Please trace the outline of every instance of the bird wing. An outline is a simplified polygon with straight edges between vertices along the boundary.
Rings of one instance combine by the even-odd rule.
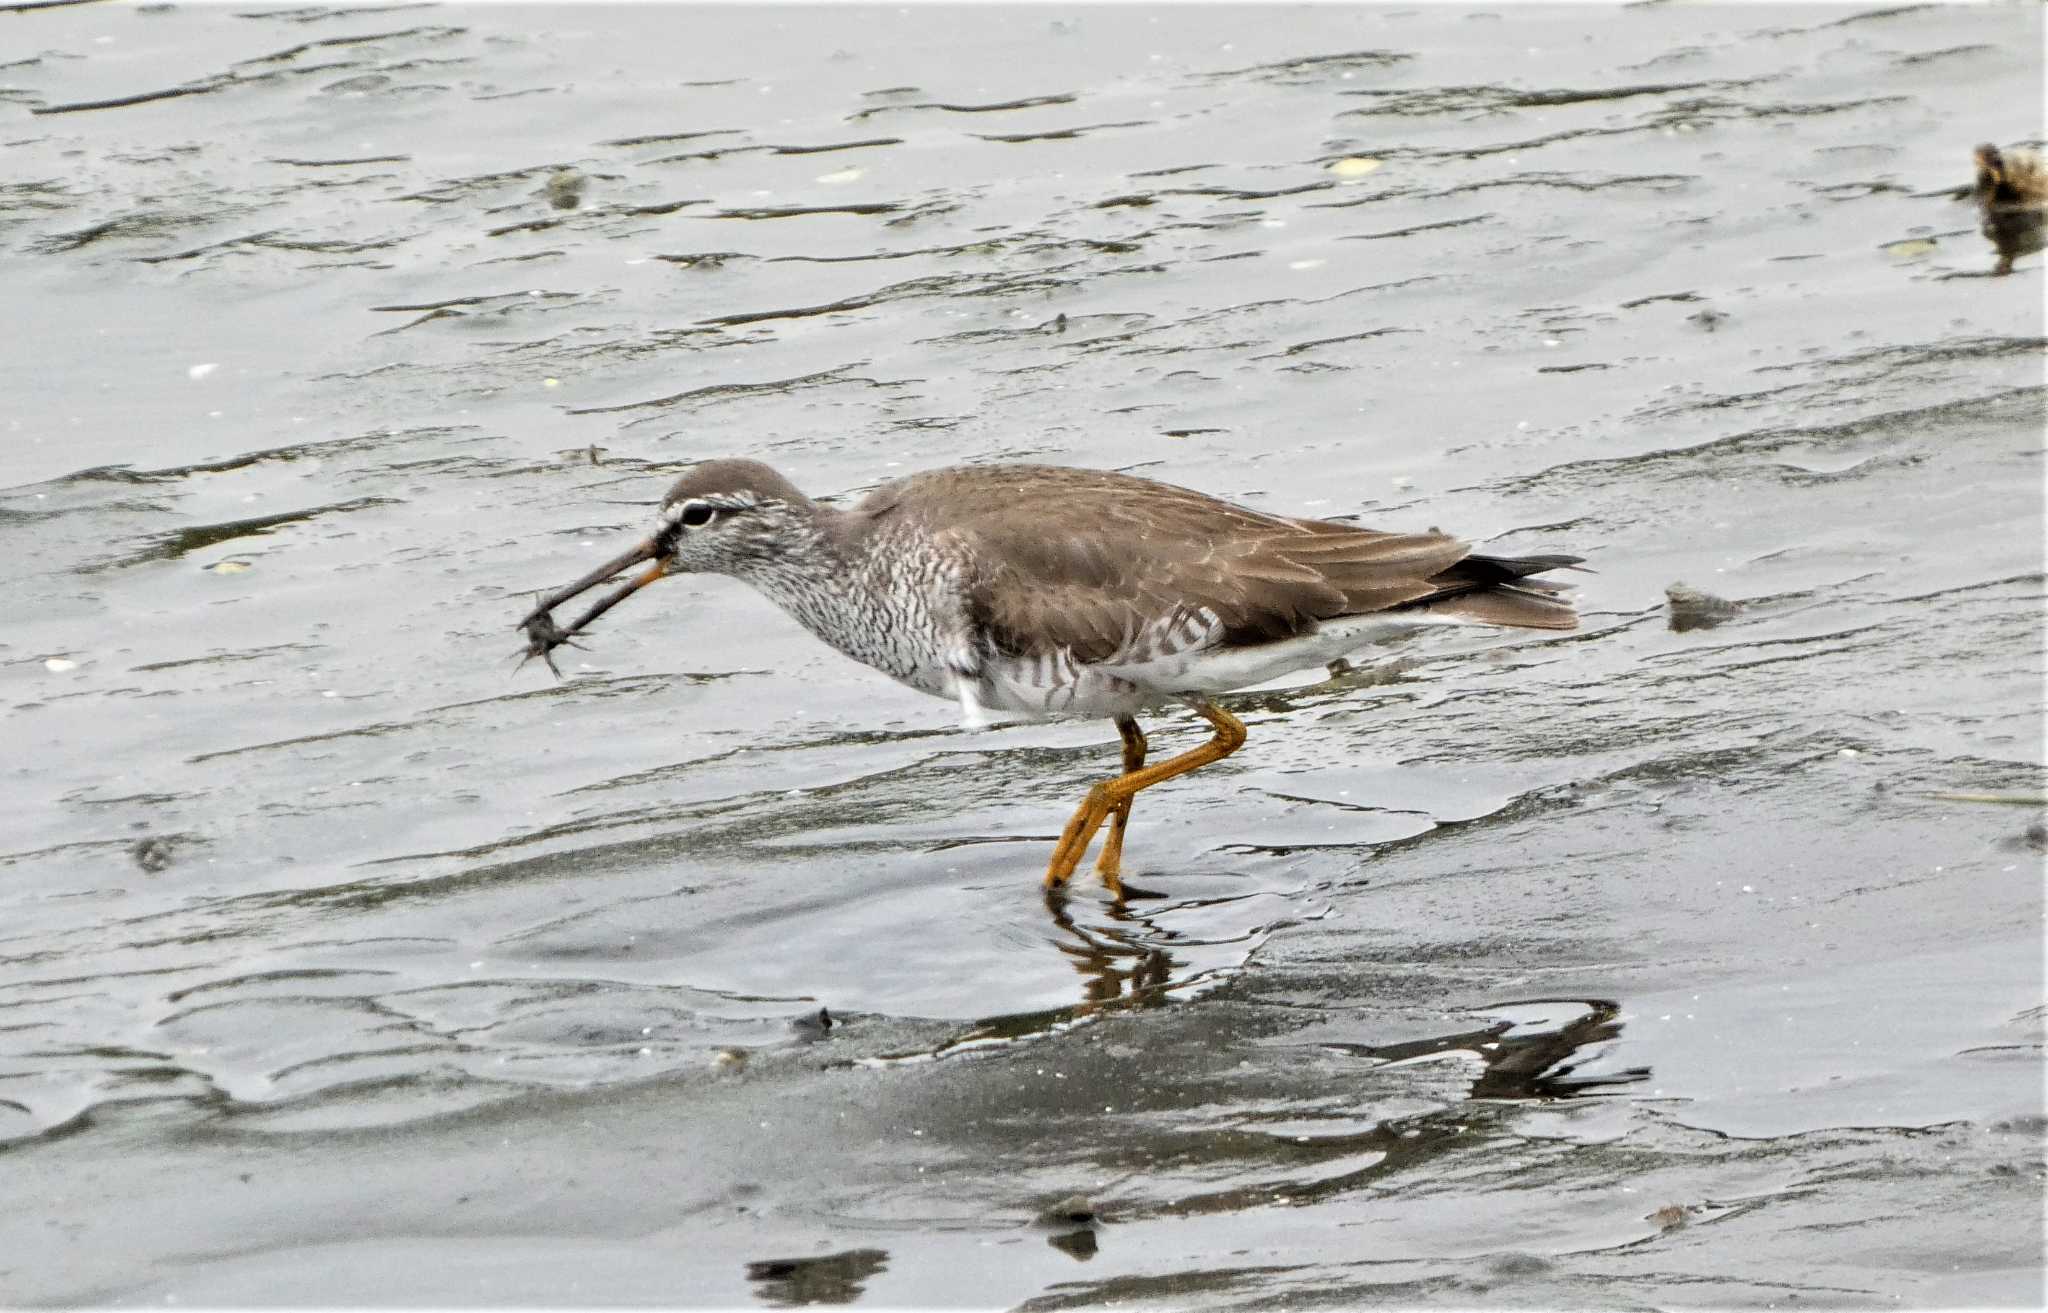
[[[1440,534],[1390,534],[1333,522],[1266,515],[1185,489],[1107,472],[1045,467],[996,466],[944,472],[945,530],[956,558],[974,563],[965,587],[970,623],[1002,655],[1032,658],[1064,651],[1080,662],[1145,661],[1192,648],[1257,644],[1308,633],[1322,620],[1488,589],[1492,580],[1441,578],[1469,555],[1467,544]],[[895,507],[940,489],[899,486]],[[1040,516],[1018,514],[1033,505],[1044,507]]]

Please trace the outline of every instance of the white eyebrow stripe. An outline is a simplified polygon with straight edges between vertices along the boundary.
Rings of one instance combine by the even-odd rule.
[[[677,527],[692,507],[704,507],[718,512],[756,509],[761,503],[757,497],[747,491],[697,496],[671,503],[660,511],[657,522],[665,527]]]

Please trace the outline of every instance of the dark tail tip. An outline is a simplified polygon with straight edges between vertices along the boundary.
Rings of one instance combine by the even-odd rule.
[[[1508,582],[1555,569],[1578,569],[1584,572],[1581,557],[1561,553],[1512,558],[1475,555],[1466,557],[1454,568],[1463,573],[1477,582]]]

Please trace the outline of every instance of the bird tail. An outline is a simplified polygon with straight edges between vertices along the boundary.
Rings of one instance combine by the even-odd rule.
[[[1518,628],[1576,630],[1579,618],[1573,605],[1564,595],[1569,586],[1528,577],[1555,569],[1580,569],[1583,558],[1566,555],[1543,555],[1519,557],[1468,555],[1430,579],[1439,591],[1404,608],[1447,618]]]

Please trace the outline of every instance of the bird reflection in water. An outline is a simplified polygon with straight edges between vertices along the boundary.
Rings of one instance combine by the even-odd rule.
[[[1081,997],[1078,1003],[1037,1011],[1013,1013],[987,1018],[957,1038],[916,1056],[937,1057],[966,1048],[1005,1043],[1044,1033],[1114,1010],[1163,1006],[1174,990],[1197,982],[1205,973],[1190,970],[1188,962],[1164,946],[1183,937],[1125,902],[1097,907],[1107,922],[1084,926],[1074,918],[1066,898],[1053,894],[1045,902],[1056,932],[1050,942],[1082,979]],[[1162,905],[1162,910],[1183,910],[1193,905],[1184,899]],[[1128,887],[1126,892],[1144,901],[1154,896]]]
[[[1046,906],[1061,937],[1053,942],[1083,979],[1083,1000],[1074,1013],[1078,1016],[1116,1006],[1158,1006],[1179,962],[1155,941],[1173,938],[1148,918],[1134,913],[1122,902],[1106,909],[1111,924],[1100,928],[1083,927],[1072,918],[1066,899],[1056,896],[1047,896]],[[1128,887],[1127,894],[1143,896],[1142,891]]]
[[[862,1297],[867,1281],[887,1268],[888,1251],[876,1248],[862,1248],[813,1257],[765,1260],[747,1263],[747,1279],[757,1285],[756,1296],[772,1306],[787,1307],[815,1304],[849,1304]]]
[[[1610,1000],[1534,999],[1497,1004],[1498,1010],[1562,1004],[1584,1009],[1580,1015],[1556,1028],[1510,1033],[1530,1024],[1503,1020],[1476,1029],[1428,1039],[1385,1045],[1325,1043],[1320,1047],[1365,1057],[1384,1065],[1460,1051],[1474,1054],[1484,1065],[1468,1096],[1475,1099],[1539,1100],[1575,1098],[1648,1079],[1650,1069],[1638,1067],[1601,1075],[1573,1075],[1583,1061],[1570,1061],[1581,1049],[1617,1039],[1622,1027],[1619,1003]]]

